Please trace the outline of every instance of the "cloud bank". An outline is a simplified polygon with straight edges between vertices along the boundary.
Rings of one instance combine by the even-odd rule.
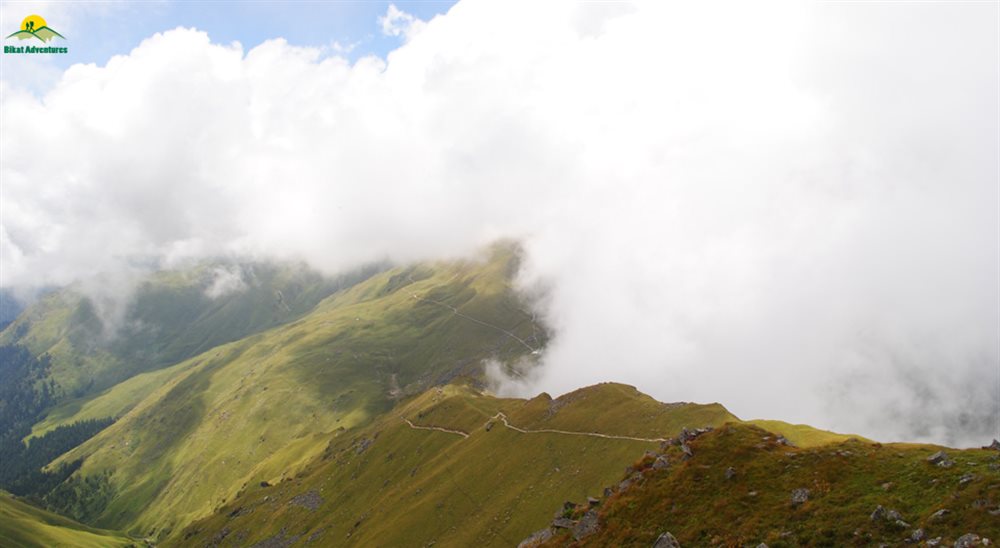
[[[998,178],[998,6],[980,3],[841,3],[729,5],[725,11],[684,4],[519,3],[474,1],[461,1],[446,15],[424,23],[395,8],[373,26],[406,39],[387,59],[365,58],[353,63],[275,39],[246,51],[238,44],[213,44],[206,33],[184,28],[158,34],[104,66],[74,65],[40,98],[5,80],[2,85],[2,219],[0,237],[4,287],[64,283],[93,275],[222,254],[305,260],[330,272],[386,257],[401,261],[464,254],[498,237],[517,237],[525,243],[524,288],[547,288],[540,311],[556,333],[531,389],[558,393],[605,379],[629,382],[662,400],[721,401],[739,416],[777,418],[878,437],[978,445],[1000,429]]]

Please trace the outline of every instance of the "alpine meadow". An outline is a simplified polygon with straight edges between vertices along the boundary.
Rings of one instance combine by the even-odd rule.
[[[104,547],[653,547],[991,546],[1000,537],[1000,1],[801,2],[513,0],[165,2],[9,0],[0,7],[0,245],[0,548]]]

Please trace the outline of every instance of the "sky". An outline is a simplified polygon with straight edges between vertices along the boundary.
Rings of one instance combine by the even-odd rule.
[[[517,282],[555,335],[529,380],[496,378],[495,390],[527,396],[544,390],[556,395],[597,381],[627,382],[663,401],[719,401],[742,418],[774,418],[890,440],[982,445],[1000,434],[1000,121],[1000,6],[992,2],[817,2],[813,3],[503,2],[464,0],[454,5],[312,3],[279,10],[276,4],[211,4],[203,14],[188,4],[54,4],[37,8],[79,58],[72,63],[4,54],[0,84],[0,287],[27,288],[94,278],[128,280],[146,267],[219,256],[304,260],[329,273],[385,258],[400,262],[467,255],[498,238],[516,238],[525,248],[525,260]],[[21,16],[22,6],[4,3],[4,24]]]

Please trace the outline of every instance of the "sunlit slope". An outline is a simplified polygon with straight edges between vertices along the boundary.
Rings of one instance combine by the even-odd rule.
[[[659,536],[669,531],[683,546],[757,546],[761,541],[772,547],[807,546],[891,546],[915,544],[912,537],[919,528],[925,540],[940,537],[948,547],[968,532],[996,540],[1000,535],[1000,452],[993,450],[946,450],[948,466],[939,466],[927,460],[942,447],[911,444],[880,444],[854,439],[807,448],[784,445],[774,433],[746,423],[732,423],[689,442],[694,457],[682,461],[680,448],[671,446],[665,453],[672,464],[668,469],[654,470],[652,456],[644,459],[630,486],[600,504],[597,532],[576,541],[568,530],[560,530],[546,546],[652,546]],[[569,516],[575,520],[582,519],[583,507]]]
[[[48,354],[51,358],[50,380],[54,381],[60,400],[84,399],[136,374],[171,365],[214,347],[301,317],[321,300],[338,289],[363,279],[376,271],[375,267],[335,279],[327,279],[301,265],[278,265],[260,264],[226,265],[224,269],[243,280],[237,289],[212,296],[210,290],[221,266],[207,264],[187,269],[153,273],[130,292],[127,288],[109,285],[101,291],[122,293],[96,302],[84,296],[80,287],[71,287],[47,295],[26,310],[0,334],[0,344],[22,344],[36,355]]]
[[[365,429],[335,438],[319,460],[287,480],[265,488],[252,481],[243,494],[166,544],[195,547],[217,541],[219,546],[248,546],[264,541],[308,540],[328,546],[515,546],[523,537],[551,521],[553,512],[566,500],[585,502],[587,496],[601,496],[604,488],[618,481],[624,469],[682,426],[719,425],[734,418],[719,405],[661,404],[625,385],[605,384],[579,390],[556,400],[544,395],[528,400],[498,399],[466,387],[452,386],[429,391]],[[637,419],[614,424],[605,416],[614,410],[623,410],[620,416]]]
[[[48,497],[49,503],[82,521],[101,526],[161,537],[229,500],[242,485],[287,475],[322,451],[338,429],[357,427],[390,409],[396,399],[461,376],[479,378],[484,358],[512,359],[543,343],[541,331],[521,308],[509,286],[516,256],[510,248],[496,248],[488,260],[436,264],[390,270],[328,298],[301,320],[213,349],[174,367],[175,375],[161,384],[118,421],[56,463],[84,459],[81,471]],[[113,389],[90,404],[115,408],[121,395]]]
[[[66,518],[18,501],[6,493],[0,492],[0,546],[8,547],[30,548],[34,547],[47,548],[58,546],[84,548],[108,548],[133,545],[133,541],[118,533],[91,528]]]

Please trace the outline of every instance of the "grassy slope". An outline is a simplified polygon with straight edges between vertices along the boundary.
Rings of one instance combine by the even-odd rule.
[[[69,546],[83,548],[106,548],[132,545],[132,541],[123,535],[114,532],[91,528],[66,518],[21,502],[6,493],[0,492],[0,546],[9,547],[34,547],[45,548],[55,546]]]
[[[48,354],[52,357],[51,379],[60,387],[63,400],[86,399],[136,374],[168,366],[216,346],[298,318],[339,287],[356,281],[373,272],[359,272],[333,281],[297,265],[240,265],[248,286],[243,290],[211,298],[204,293],[212,280],[213,265],[202,265],[188,270],[158,272],[143,281],[132,294],[120,326],[113,331],[103,325],[92,302],[72,288],[50,293],[30,307],[0,333],[0,344],[23,344],[35,355]]]
[[[198,362],[187,361],[170,367],[137,375],[97,394],[67,401],[50,410],[45,418],[33,426],[31,434],[27,439],[42,435],[60,426],[83,420],[109,418],[117,419],[129,411],[155,390],[184,370],[193,366]]]
[[[530,400],[498,399],[457,385],[434,389],[410,401],[396,413],[387,414],[367,428],[334,439],[322,457],[295,476],[269,488],[250,483],[247,490],[209,518],[194,525],[167,544],[202,545],[216,541],[223,546],[249,545],[269,539],[312,539],[322,545],[397,546],[511,546],[552,519],[552,511],[564,500],[584,501],[587,496],[600,496],[604,487],[616,482],[623,468],[659,443],[553,433],[520,433],[492,419],[501,410],[513,425],[529,430],[545,428],[641,437],[660,438],[687,426],[717,425],[734,418],[719,405],[663,405],[627,386],[603,383],[553,400],[545,394]],[[469,432],[468,439],[452,433],[411,429],[399,415],[423,426],[435,426]],[[313,492],[323,499],[314,511],[295,503],[297,497]],[[608,415],[638,419],[611,424]],[[359,452],[362,439],[374,440],[367,449]]]
[[[917,527],[923,527],[931,539],[940,535],[950,542],[969,531],[995,539],[1000,535],[1000,520],[988,512],[1000,506],[1000,452],[983,450],[948,450],[957,463],[949,469],[928,464],[925,459],[940,447],[906,444],[881,444],[852,440],[803,449],[776,444],[774,435],[752,425],[733,423],[691,442],[695,457],[681,463],[674,447],[669,452],[675,464],[666,471],[645,470],[642,482],[628,490],[614,495],[601,505],[601,531],[577,544],[565,532],[547,543],[551,546],[650,546],[661,533],[669,531],[685,546],[745,546],[765,542],[770,546],[829,546],[899,544]],[[873,522],[869,516],[878,504],[899,511],[912,527],[898,528],[884,522]],[[790,494],[796,488],[811,489],[810,500],[800,506],[791,505]],[[953,512],[942,520],[933,520],[930,515],[944,507]],[[958,479],[971,472],[975,479],[962,487]],[[727,480],[724,473],[729,466],[736,470],[736,476]]]
[[[56,462],[85,459],[74,479],[106,480],[110,500],[105,506],[91,487],[74,486],[81,494],[80,502],[65,509],[87,523],[154,536],[164,536],[230,499],[241,486],[265,479],[275,482],[323,451],[334,431],[362,425],[393,406],[395,386],[404,394],[418,393],[430,386],[464,374],[478,375],[483,358],[510,359],[527,352],[521,344],[500,330],[455,315],[450,308],[423,299],[439,300],[471,317],[484,318],[528,341],[538,329],[519,308],[508,284],[515,258],[512,249],[498,248],[489,262],[461,262],[391,270],[329,298],[300,320],[239,341],[220,346],[175,367],[177,374],[154,390],[113,425]],[[90,404],[110,409],[121,405],[115,389]]]

